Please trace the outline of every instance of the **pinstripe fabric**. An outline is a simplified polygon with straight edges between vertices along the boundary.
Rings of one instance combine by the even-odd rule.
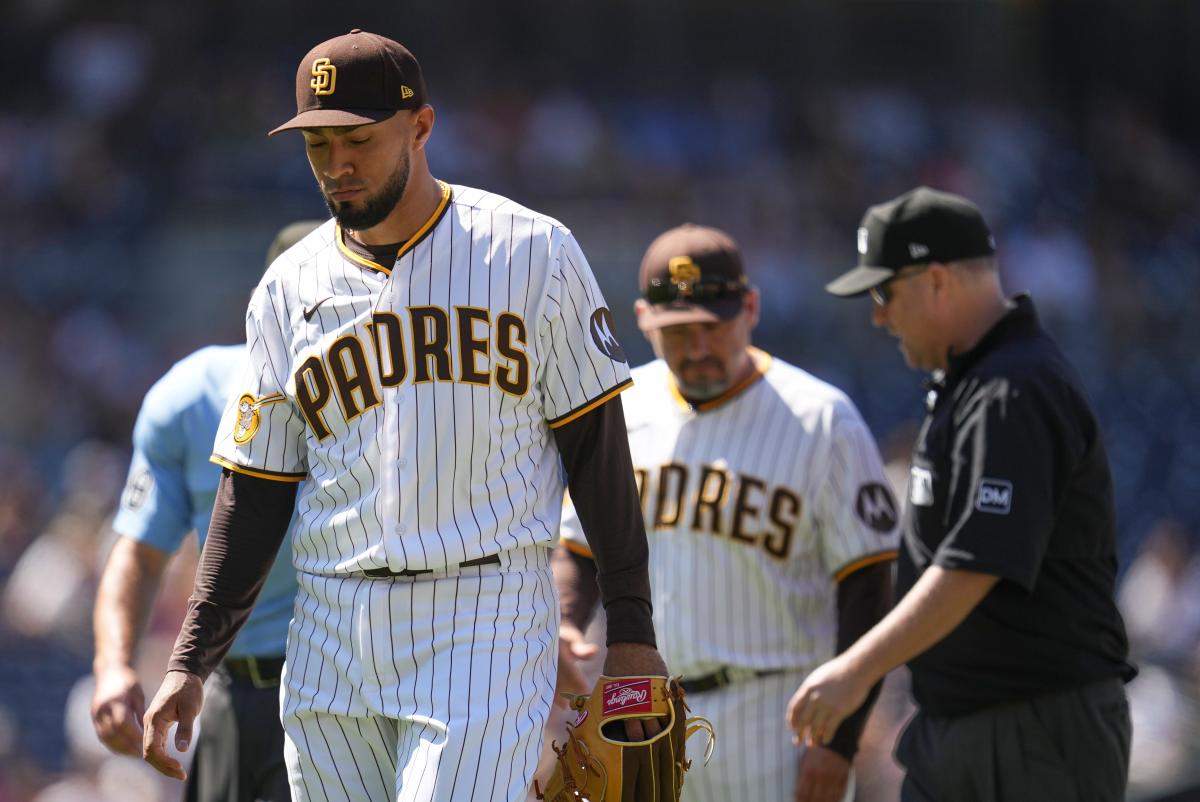
[[[404,246],[393,265],[374,264],[347,248],[331,220],[273,262],[252,297],[247,314],[248,365],[220,427],[212,458],[231,469],[285,482],[303,479],[290,532],[300,585],[289,637],[282,707],[292,792],[298,800],[522,800],[536,765],[555,678],[557,603],[546,557],[558,527],[565,482],[551,428],[629,384],[629,369],[605,324],[610,317],[587,263],[571,233],[556,221],[482,190],[443,185],[445,202],[419,239]],[[415,579],[367,580],[361,569],[433,570]],[[501,564],[461,570],[459,563],[498,554]]]
[[[787,702],[804,675],[833,655],[836,641],[836,575],[866,558],[894,559],[897,540],[894,502],[889,517],[862,501],[887,482],[875,443],[853,404],[837,389],[788,364],[754,350],[761,377],[729,396],[695,411],[680,399],[666,364],[660,360],[633,370],[635,385],[623,398],[633,463],[638,476],[648,534],[655,624],[659,647],[672,671],[694,678],[723,667],[790,670],[785,681],[767,677],[690,698],[699,714],[711,717],[728,704],[729,723],[717,726],[719,742],[710,765],[687,775],[685,799],[789,799],[798,755],[782,723]],[[561,533],[574,550],[587,550],[573,507],[566,505]],[[770,689],[774,696],[753,702],[756,714],[739,708],[752,702],[741,695]],[[705,788],[710,779],[725,790],[687,791]]]
[[[287,760],[295,800],[398,800],[402,802],[523,800],[538,758],[541,734],[549,711],[557,657],[554,633],[557,604],[545,549],[534,547],[505,553],[504,564],[445,571],[412,579],[382,580],[302,574],[284,678],[283,722],[288,741]]]
[[[837,591],[833,578],[841,568],[869,555],[893,556],[898,541],[894,527],[881,532],[862,521],[855,506],[861,486],[886,482],[877,448],[853,404],[840,391],[797,368],[757,352],[766,373],[737,396],[698,414],[679,402],[666,365],[659,360],[634,370],[635,386],[623,396],[633,462],[639,478],[650,546],[650,564],[659,647],[672,670],[694,677],[726,665],[763,669],[786,668],[811,669],[833,656]],[[565,507],[561,536],[578,544],[586,543],[572,507]],[[721,475],[725,483],[714,511],[696,503],[706,466],[710,474],[705,493],[716,497]]]

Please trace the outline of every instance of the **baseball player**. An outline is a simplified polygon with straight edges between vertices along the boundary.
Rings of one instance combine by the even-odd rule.
[[[828,748],[795,746],[783,719],[789,697],[808,672],[848,644],[886,613],[890,600],[890,569],[896,553],[896,510],[875,443],[853,404],[837,389],[751,346],[751,333],[759,317],[759,294],[748,282],[739,248],[723,231],[686,224],[664,233],[649,246],[641,266],[637,320],[659,358],[633,371],[635,386],[626,395],[626,424],[650,545],[655,627],[664,656],[682,678],[689,701],[711,720],[719,738],[711,764],[688,775],[683,792],[685,800],[838,800],[851,793],[850,765],[871,702],[865,703]],[[555,571],[562,597],[564,650],[575,647],[594,605],[592,552],[579,528],[574,505],[563,515],[563,548],[555,553]]]
[[[202,681],[229,646],[295,512],[290,530],[299,589],[289,635],[282,701],[289,780],[296,800],[521,800],[532,779],[556,675],[557,603],[548,554],[556,537],[565,479],[581,506],[584,527],[594,535],[608,619],[608,674],[667,674],[654,644],[645,543],[618,394],[630,384],[627,364],[588,264],[570,232],[558,222],[492,193],[445,183],[431,176],[424,152],[435,122],[419,66],[409,50],[389,39],[357,30],[315,46],[298,66],[296,116],[274,131],[300,129],[311,167],[334,217],[273,263],[251,299],[247,315],[249,364],[219,431],[213,457],[224,469],[193,598],[162,687],[146,715],[145,757],[164,773],[182,777],[182,768],[164,752],[167,728],[178,720],[177,743],[186,743],[202,698]],[[658,721],[630,719],[628,738],[659,732]]]
[[[122,754],[141,755],[144,695],[133,664],[138,643],[166,565],[190,530],[204,543],[221,470],[208,460],[218,423],[245,360],[244,345],[204,347],[175,364],[147,393],[134,428],[134,451],[125,490],[112,525],[118,535],[101,576],[94,610],[95,676],[92,716],[97,735],[110,750]],[[245,799],[284,802],[289,796],[283,757],[283,735],[279,720],[279,681],[296,586],[289,555],[282,554],[272,566],[261,595],[244,628],[207,683],[208,700],[186,791],[188,802],[238,802]],[[301,221],[281,229],[268,252],[267,265],[321,221]]]

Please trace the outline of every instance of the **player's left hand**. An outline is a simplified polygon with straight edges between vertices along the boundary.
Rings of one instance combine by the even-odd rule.
[[[869,693],[871,683],[851,670],[842,657],[836,657],[814,670],[806,679],[790,700],[787,711],[787,720],[794,733],[794,740],[811,746],[828,744],[842,721],[861,706]]]
[[[614,643],[609,646],[602,672],[607,677],[636,676],[655,676],[670,677],[665,662],[655,647],[639,643]],[[667,720],[648,719],[628,719],[624,721],[625,733],[628,740],[632,742],[641,741],[654,736],[661,732]]]
[[[843,799],[849,782],[850,762],[833,750],[818,745],[806,749],[803,753],[793,798],[794,802],[839,802]]]

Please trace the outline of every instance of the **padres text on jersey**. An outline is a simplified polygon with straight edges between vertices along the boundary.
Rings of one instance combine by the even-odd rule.
[[[629,384],[628,367],[607,323],[611,319],[585,259],[571,233],[558,222],[489,192],[443,184],[443,199],[434,215],[389,265],[376,264],[351,250],[331,220],[273,263],[252,298],[246,322],[251,365],[222,424],[213,459],[233,470],[282,481],[311,477],[300,490],[293,535],[296,568],[313,574],[341,574],[365,568],[420,569],[443,567],[513,549],[554,542],[564,487],[551,431],[614,396]]]

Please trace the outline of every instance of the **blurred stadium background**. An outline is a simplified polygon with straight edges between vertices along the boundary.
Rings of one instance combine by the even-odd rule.
[[[109,758],[94,740],[88,717],[91,602],[108,542],[107,520],[123,483],[131,425],[143,392],[173,361],[205,343],[240,341],[244,306],[273,231],[292,219],[325,215],[297,137],[266,138],[264,132],[293,113],[293,69],[311,44],[356,26],[408,43],[422,62],[438,118],[429,153],[437,177],[500,192],[562,220],[575,231],[605,291],[634,364],[651,356],[631,316],[637,261],[654,234],[685,219],[724,227],[740,241],[766,301],[758,344],[849,391],[890,458],[902,466],[921,407],[920,378],[906,369],[887,336],[870,328],[866,303],[835,303],[820,286],[855,261],[854,231],[865,207],[923,182],[968,195],[980,204],[998,236],[1008,289],[1031,289],[1044,317],[1081,369],[1102,419],[1116,478],[1122,566],[1121,599],[1142,673],[1132,688],[1136,732],[1131,800],[1200,799],[1200,315],[1200,4],[1192,0],[1126,2],[777,0],[554,3],[255,3],[5,0],[0,40],[0,316],[0,722],[0,802],[173,799],[179,791],[134,760]],[[896,773],[887,752],[906,711],[901,671],[877,711],[860,770],[860,800],[895,799]],[[156,688],[190,582],[194,553],[175,565],[142,658],[148,695]]]

